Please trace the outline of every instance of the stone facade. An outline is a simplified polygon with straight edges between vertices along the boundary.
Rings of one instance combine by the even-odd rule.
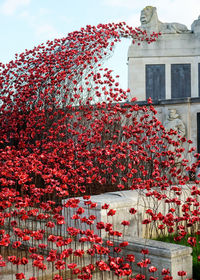
[[[141,42],[141,45],[133,44],[129,47],[128,54],[128,86],[130,89],[130,100],[136,96],[139,104],[147,104],[147,100],[150,96],[158,112],[158,117],[164,123],[167,118],[170,109],[175,109],[180,116],[180,119],[186,127],[186,137],[192,140],[200,153],[200,75],[200,17],[192,23],[191,30],[189,30],[182,25],[173,23],[168,25],[163,23],[158,20],[156,8],[147,6],[141,13],[141,28],[146,29],[148,33],[153,31],[152,27],[157,31],[161,31],[162,35],[158,38],[156,42],[149,44]],[[143,11],[151,10],[147,14],[147,19],[144,19]],[[174,30],[176,25],[180,30]],[[151,12],[153,14],[148,16]],[[149,19],[149,17],[154,19]]]
[[[200,38],[193,33],[185,34],[164,34],[159,37],[156,42],[149,44],[144,43],[140,45],[133,44],[129,47],[128,56],[128,85],[131,90],[132,97],[135,96],[140,100],[146,100],[146,68],[150,65],[163,65],[165,68],[164,78],[165,80],[165,99],[171,99],[172,95],[171,93],[172,79],[172,69],[174,65],[190,65],[190,71],[191,89],[190,96],[181,96],[182,98],[187,97],[199,97],[199,81],[198,77],[200,60]],[[158,95],[157,99],[161,99]]]

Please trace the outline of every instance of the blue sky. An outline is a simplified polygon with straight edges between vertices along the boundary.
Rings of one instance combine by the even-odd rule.
[[[14,58],[15,53],[20,53],[27,49],[31,49],[41,43],[54,38],[64,37],[70,32],[80,29],[88,24],[95,25],[102,23],[126,21],[131,26],[136,27],[140,25],[139,19],[141,10],[147,5],[157,6],[159,19],[164,22],[179,22],[185,24],[190,28],[191,24],[200,14],[200,0],[118,0],[27,0],[0,0],[0,36],[1,40],[0,49],[0,61],[6,63]],[[110,69],[115,69],[115,72],[121,76],[120,81],[123,88],[127,86],[127,52],[130,41],[124,41],[117,47],[113,56],[107,63]]]

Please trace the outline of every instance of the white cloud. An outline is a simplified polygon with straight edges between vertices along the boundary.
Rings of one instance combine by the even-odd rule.
[[[157,7],[158,17],[163,22],[178,22],[182,23],[186,25],[190,28],[190,26],[195,19],[197,19],[200,12],[200,0],[167,0],[163,1],[159,0],[134,0],[136,1],[130,0],[103,0],[103,5],[107,6],[119,8],[127,8],[133,11],[133,15],[128,17],[126,21],[131,25],[131,17],[135,22],[136,18],[136,14],[138,17],[137,24],[140,16],[140,12],[145,6],[150,5]],[[136,26],[134,21],[132,25]]]
[[[51,11],[49,9],[45,8],[40,8],[38,14],[41,16],[45,16],[51,14]]]
[[[136,27],[140,26],[140,15],[137,13],[135,13],[133,14],[126,19],[125,22],[130,26]]]
[[[1,6],[1,11],[6,15],[12,15],[16,12],[19,7],[29,6],[28,5],[30,4],[31,0],[5,0],[3,4]]]
[[[20,13],[19,16],[19,17],[24,19],[28,25],[32,28],[34,35],[40,40],[46,41],[45,40],[64,37],[64,34],[58,32],[57,30],[51,23],[45,22],[45,18],[41,17],[41,13],[49,14],[49,11],[45,9],[46,10],[43,9],[38,11],[37,15],[32,15],[29,11],[25,10]]]
[[[20,13],[19,14],[18,16],[21,18],[28,19],[30,20],[30,14],[28,10],[24,10]]]
[[[141,4],[138,4],[145,1],[138,1],[138,2],[131,0],[103,0],[103,4],[108,6],[115,7],[121,7],[134,8],[138,8],[136,7]]]
[[[64,35],[58,32],[54,26],[50,24],[46,23],[45,23],[41,25],[34,24],[34,29],[36,36],[42,39],[44,38],[45,39],[52,39],[57,38],[64,37]]]

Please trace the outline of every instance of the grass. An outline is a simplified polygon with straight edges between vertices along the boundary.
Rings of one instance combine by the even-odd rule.
[[[187,234],[180,241],[176,241],[173,239],[177,236],[175,235],[170,235],[157,237],[155,240],[164,242],[177,244],[187,246],[192,247],[193,250],[192,256],[193,258],[193,278],[195,279],[199,279],[200,275],[200,261],[198,261],[198,256],[200,256],[200,245],[199,240],[200,242],[200,236],[196,234],[197,235],[191,235]],[[195,237],[197,242],[196,241],[196,246],[193,247],[188,243],[188,238],[190,237]]]

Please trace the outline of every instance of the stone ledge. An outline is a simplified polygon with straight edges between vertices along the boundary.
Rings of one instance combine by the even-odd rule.
[[[156,256],[170,258],[187,255],[192,253],[192,248],[187,246],[179,245],[171,243],[167,243],[160,241],[148,239],[138,238],[134,237],[134,241],[132,238],[127,238],[127,240],[136,251],[140,252],[142,248],[147,248],[147,246],[151,253],[151,254]]]
[[[97,195],[93,195],[91,198],[92,201],[97,203],[97,207],[93,210],[101,210],[103,205],[106,203],[112,205],[112,208],[116,208],[133,207],[133,205],[137,204],[137,192],[132,190],[126,190],[128,191],[124,191],[108,192],[103,194]],[[82,198],[78,198],[80,199],[80,206],[83,207],[84,205],[84,201]]]
[[[149,249],[149,254],[145,256],[150,259],[151,263],[147,267],[153,266],[157,267],[158,270],[154,273],[154,277],[159,277],[159,279],[162,279],[162,269],[164,268],[170,270],[171,275],[173,279],[177,279],[177,273],[182,270],[187,271],[187,276],[182,279],[192,278],[192,255],[191,257],[192,250],[190,247],[169,243],[159,241],[140,238],[133,237],[135,238],[125,238],[130,243],[123,252],[124,255],[131,254],[135,255],[135,262],[133,265],[134,270],[140,272],[140,268],[136,264],[142,260],[144,256],[140,253],[142,249]],[[147,268],[146,271],[148,277],[152,276],[152,274],[148,272]],[[116,245],[121,242],[119,240],[115,240]]]
[[[184,98],[165,99],[153,100],[152,101],[152,105],[167,105],[174,104],[191,103],[200,103],[200,97],[186,97]],[[143,101],[141,101],[135,102],[139,105],[144,105],[149,106],[148,102],[145,100]]]

